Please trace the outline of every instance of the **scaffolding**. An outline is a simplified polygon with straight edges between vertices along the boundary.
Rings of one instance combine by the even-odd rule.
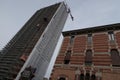
[[[0,80],[14,80],[16,77],[18,73],[22,67],[29,56],[31,52],[35,46],[37,42],[40,38],[45,29],[57,9],[59,5],[60,4],[56,4],[51,6],[43,8],[42,9],[37,11],[30,19],[21,29],[10,41],[3,49],[2,52],[2,54],[0,54]]]

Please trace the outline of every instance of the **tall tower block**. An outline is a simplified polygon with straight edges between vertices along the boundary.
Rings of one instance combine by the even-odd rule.
[[[57,43],[61,33],[66,20],[68,15],[66,6],[63,1],[59,3],[55,4],[41,9],[36,12],[20,30],[10,41],[4,48],[1,52],[2,53],[0,56],[0,80],[20,80],[23,76],[27,76],[28,78],[28,80],[34,79],[35,80],[42,80],[45,74],[54,51],[55,47]],[[25,72],[27,69],[28,75],[25,74]],[[34,77],[33,75],[34,73]],[[32,74],[32,78],[31,76]]]

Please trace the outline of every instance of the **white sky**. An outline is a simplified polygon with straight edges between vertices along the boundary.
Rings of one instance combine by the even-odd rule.
[[[120,23],[120,0],[66,0],[68,4],[71,8],[72,14],[74,16],[75,20],[73,21],[71,21],[70,16],[68,19],[64,28],[64,31],[69,30],[79,29],[83,28],[92,27],[96,26],[109,24],[116,23]],[[5,45],[19,30],[38,9],[48,6],[52,4],[59,2],[64,0],[0,0],[0,49],[2,49]]]
[[[110,24],[115,23],[119,23],[120,21],[120,0],[66,0],[68,4],[71,8],[72,13],[75,19],[73,22],[71,21],[70,16],[68,19],[64,28],[64,31],[68,30],[72,30],[77,29],[88,27],[92,27],[100,25]],[[39,9],[58,2],[62,1],[64,0],[0,0],[0,49],[3,48],[3,47],[19,30],[28,20],[35,12],[35,11]]]

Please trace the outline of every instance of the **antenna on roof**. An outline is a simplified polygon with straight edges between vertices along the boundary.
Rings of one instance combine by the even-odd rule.
[[[73,15],[72,15],[70,7],[68,6],[66,0],[64,0],[65,6],[66,4],[67,12],[69,13],[72,20],[73,22],[74,18]]]

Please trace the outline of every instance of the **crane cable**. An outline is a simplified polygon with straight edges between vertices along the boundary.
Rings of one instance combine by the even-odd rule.
[[[67,4],[66,0],[64,0],[65,6],[66,4],[67,12],[69,13],[72,20],[73,22],[74,20],[74,18],[71,12],[71,10],[69,6]]]

